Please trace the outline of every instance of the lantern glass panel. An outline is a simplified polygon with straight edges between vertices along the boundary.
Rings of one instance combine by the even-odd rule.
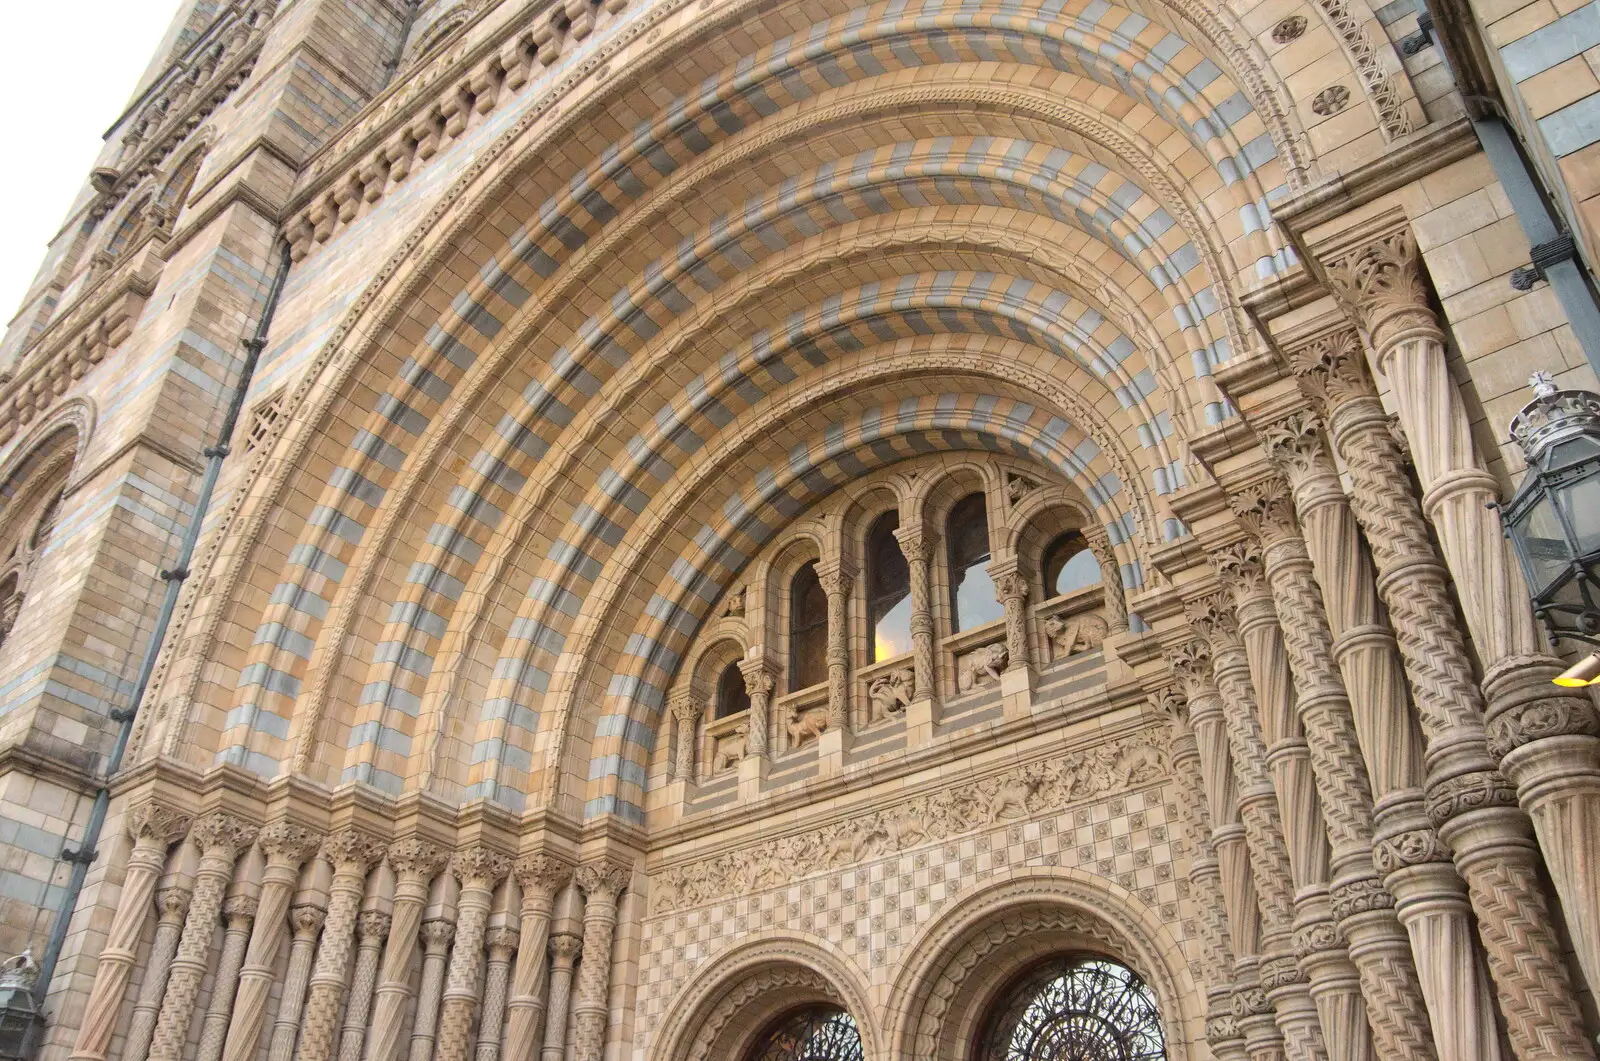
[[[1570,482],[1558,489],[1556,496],[1574,536],[1577,556],[1586,556],[1600,549],[1600,474],[1591,474]]]
[[[1533,503],[1510,528],[1525,565],[1528,578],[1535,596],[1542,595],[1555,580],[1565,573],[1571,559],[1570,546],[1550,495],[1542,491]]]

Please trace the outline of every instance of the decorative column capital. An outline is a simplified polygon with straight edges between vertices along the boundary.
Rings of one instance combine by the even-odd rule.
[[[364,870],[384,857],[385,849],[383,842],[370,834],[356,828],[345,828],[329,835],[323,842],[321,849],[322,856],[333,865],[336,871],[341,869]]]
[[[690,691],[673,694],[668,701],[668,709],[675,720],[686,725],[697,723],[705,709],[705,703]]]
[[[1258,542],[1246,539],[1213,550],[1208,558],[1217,579],[1232,595],[1236,603],[1258,596],[1265,596],[1269,593],[1265,579],[1265,568],[1261,549]]]
[[[258,899],[252,896],[244,895],[236,895],[226,899],[222,907],[223,916],[230,922],[247,921],[255,917],[258,907]]]
[[[1369,334],[1374,348],[1382,354],[1410,332],[1420,330],[1436,337],[1440,334],[1428,301],[1417,244],[1408,222],[1324,261],[1326,280],[1335,297]]]
[[[1237,615],[1228,594],[1219,590],[1187,601],[1185,607],[1186,618],[1197,634],[1206,641],[1213,656],[1218,652],[1233,645],[1239,638]]]
[[[829,598],[833,598],[848,595],[853,584],[855,572],[847,562],[841,559],[818,561],[817,571],[820,584]]]
[[[551,937],[549,945],[553,957],[557,965],[564,965],[569,968],[576,959],[582,948],[582,940],[580,936],[569,933],[556,933]]]
[[[258,837],[258,843],[269,862],[297,867],[306,861],[317,849],[323,837],[314,830],[287,820],[279,820],[262,827]]]
[[[1172,685],[1165,685],[1147,692],[1147,699],[1159,713],[1179,726],[1186,725],[1188,717],[1188,707],[1186,698]]]
[[[573,876],[589,901],[615,902],[627,885],[632,875],[632,864],[608,856],[579,865]]]
[[[1301,537],[1295,518],[1293,502],[1286,483],[1278,476],[1268,476],[1246,485],[1230,493],[1228,501],[1236,517],[1247,533],[1261,541],[1264,546],[1270,546],[1286,538]]]
[[[391,922],[391,915],[378,911],[368,911],[361,914],[358,921],[358,932],[362,941],[374,941],[383,939],[388,933]]]
[[[449,852],[441,846],[416,837],[409,837],[397,841],[389,846],[386,857],[390,866],[400,878],[409,878],[426,882],[430,881],[442,870],[449,860]]]
[[[517,948],[520,938],[520,932],[516,927],[507,925],[495,927],[488,929],[485,936],[485,944],[491,952],[492,957],[497,950],[502,960],[509,957],[510,953]]]
[[[571,878],[573,869],[567,862],[543,852],[524,855],[515,862],[513,872],[524,893],[525,898],[531,894],[537,894],[549,898],[560,892]]]
[[[167,887],[157,891],[155,900],[160,920],[171,923],[180,923],[186,918],[192,897],[192,892],[188,889],[176,887]]]
[[[1018,571],[1013,569],[999,574],[995,578],[996,593],[999,601],[1003,603],[1014,601],[1020,602],[1026,599],[1029,591],[1028,580]]]
[[[464,887],[475,885],[482,888],[491,889],[510,872],[511,866],[510,858],[481,844],[475,844],[457,852],[451,858],[450,869]]]
[[[1358,333],[1354,327],[1343,327],[1287,350],[1287,357],[1302,391],[1324,416],[1330,417],[1351,400],[1376,397],[1378,393],[1367,369],[1366,356]]]
[[[893,532],[904,558],[909,562],[919,561],[926,563],[932,560],[936,536],[922,527],[910,526],[901,526]]]
[[[231,858],[255,841],[259,829],[254,824],[224,812],[214,812],[200,819],[191,830],[191,835],[204,856],[215,853],[219,856]]]
[[[127,828],[129,836],[136,841],[147,840],[164,846],[181,840],[187,833],[193,821],[191,815],[151,800],[131,809],[127,815]]]
[[[435,954],[442,952],[450,943],[455,933],[455,923],[444,919],[431,919],[422,925],[420,934],[426,951]]]
[[[1184,690],[1184,695],[1191,700],[1198,696],[1215,691],[1211,665],[1211,649],[1206,641],[1196,638],[1175,646],[1166,653],[1169,668]]]
[[[1267,457],[1292,486],[1297,486],[1314,475],[1335,473],[1323,440],[1322,426],[1318,417],[1309,410],[1297,410],[1257,427],[1257,432]]]
[[[307,904],[291,907],[290,918],[293,934],[296,939],[314,939],[327,919],[327,912],[324,908]]]
[[[755,659],[747,658],[740,660],[738,664],[745,681],[747,693],[753,698],[757,696],[769,696],[777,684],[773,666],[764,656]]]

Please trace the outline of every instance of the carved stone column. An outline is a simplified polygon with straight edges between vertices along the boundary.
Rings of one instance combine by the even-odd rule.
[[[335,1046],[340,1013],[350,973],[351,955],[368,868],[383,857],[385,847],[375,838],[356,829],[346,829],[330,836],[323,844],[323,855],[333,866],[326,923],[313,968],[297,1057],[298,1061],[330,1061]]]
[[[631,876],[632,866],[606,858],[579,866],[574,876],[586,899],[583,927],[583,963],[579,971],[576,997],[572,1008],[575,1025],[574,1061],[600,1061],[604,1048],[611,965],[611,953],[618,912],[617,903]]]
[[[848,732],[849,707],[848,686],[849,661],[848,642],[848,600],[854,573],[841,561],[835,560],[817,564],[820,583],[827,597],[828,629],[827,652],[828,676],[828,727],[837,732]]]
[[[304,903],[291,909],[290,920],[293,932],[288,966],[284,978],[278,1013],[269,1040],[268,1061],[289,1061],[294,1055],[305,996],[314,960],[317,940],[327,917],[326,908]]]
[[[193,894],[176,955],[172,963],[149,1055],[157,1061],[178,1061],[182,1057],[227,888],[231,882],[236,855],[255,841],[257,827],[227,814],[215,813],[199,820],[190,833],[201,853]]]
[[[1228,747],[1222,698],[1213,677],[1209,647],[1203,641],[1195,640],[1180,644],[1167,653],[1168,664],[1186,699],[1190,724],[1198,746],[1201,777],[1212,829],[1212,846],[1216,856],[1235,963],[1233,1009],[1237,1030],[1244,1035],[1251,1061],[1270,1061],[1285,1058],[1285,1044],[1262,985],[1261,941],[1262,918],[1243,825],[1240,821],[1239,799]]]
[[[137,950],[170,846],[182,838],[190,826],[190,816],[150,802],[129,811],[127,826],[134,843],[128,860],[119,902],[97,965],[96,976],[70,1061],[106,1061],[109,1047],[136,960]]]
[[[739,662],[750,700],[749,718],[746,742],[746,758],[761,759],[771,758],[770,722],[771,696],[776,684],[775,676],[764,659],[746,659]]]
[[[258,844],[266,858],[256,916],[231,1009],[222,1055],[224,1061],[252,1061],[257,1055],[279,954],[288,935],[288,913],[302,863],[314,852],[321,838],[310,830],[286,820],[267,825],[258,836]]]
[[[1200,751],[1188,723],[1188,708],[1182,696],[1171,688],[1160,689],[1151,694],[1151,703],[1169,719],[1169,751],[1185,837],[1191,852],[1189,880],[1198,918],[1203,971],[1208,1001],[1206,1039],[1217,1061],[1246,1061],[1245,1043],[1233,1012],[1234,956],[1229,942],[1226,912],[1202,778]]]
[[[1102,526],[1088,525],[1080,529],[1084,539],[1099,565],[1104,593],[1104,600],[1109,636],[1127,632],[1129,628],[1128,612],[1121,573],[1121,567],[1112,548],[1108,532]]]
[[[1527,600],[1526,586],[1512,561],[1493,504],[1499,491],[1474,450],[1467,409],[1448,371],[1442,333],[1429,305],[1414,236],[1405,225],[1327,262],[1328,283],[1366,330],[1377,367],[1389,378],[1423,493],[1422,509],[1433,520],[1475,648],[1484,664],[1483,699],[1470,703],[1468,724],[1439,726],[1429,731],[1429,809],[1478,903],[1533,916],[1533,924],[1546,925],[1547,908],[1530,873],[1535,860],[1517,816],[1463,802],[1463,791],[1518,796],[1532,816],[1581,966],[1592,983],[1600,980],[1600,833],[1591,824],[1600,818],[1600,722],[1589,694],[1550,684],[1564,665],[1544,651]],[[1536,974],[1527,961],[1500,968],[1491,943],[1491,967],[1505,1004],[1513,1050],[1550,1049],[1556,1040],[1535,1031],[1547,1004],[1581,1051],[1568,1056],[1592,1057],[1551,932],[1551,939],[1533,946],[1555,979]],[[1486,723],[1492,760],[1485,764],[1476,745]],[[1501,785],[1491,766],[1500,764],[1517,787]],[[1441,816],[1457,807],[1470,819],[1459,823]],[[1484,852],[1463,845],[1469,833]],[[1479,875],[1467,872],[1467,864],[1482,865]],[[1527,1009],[1527,1024],[1511,1011]],[[1504,847],[1504,860],[1488,852]],[[1418,573],[1429,581],[1437,572]]]
[[[511,926],[502,926],[488,930],[485,939],[488,950],[483,997],[483,1006],[476,1051],[476,1061],[497,1061],[500,1052],[501,1036],[504,1028],[510,966],[512,957],[517,948],[520,934],[518,928]]]
[[[893,533],[908,564],[911,611],[909,624],[913,648],[913,700],[927,700],[935,694],[935,628],[931,605],[930,566],[933,545],[930,537],[920,529],[902,526]]]
[[[1353,713],[1333,651],[1333,639],[1313,573],[1312,561],[1294,520],[1286,484],[1271,478],[1233,498],[1238,518],[1265,548],[1265,568],[1278,621],[1271,631],[1286,648],[1289,670],[1293,674],[1298,712],[1308,738],[1318,794],[1332,852],[1333,913],[1360,972],[1362,989],[1380,1057],[1434,1059],[1432,1031],[1418,976],[1411,959],[1409,937],[1394,912],[1392,899],[1383,888],[1373,862],[1373,805]]]
[[[1335,651],[1354,710],[1357,733],[1376,800],[1374,861],[1409,933],[1439,1058],[1499,1058],[1500,1040],[1493,1027],[1494,994],[1478,958],[1467,890],[1424,810],[1424,750],[1407,701],[1404,664],[1398,643],[1379,611],[1380,588],[1361,546],[1357,520],[1337,475],[1321,448],[1313,419],[1298,414],[1264,428],[1267,448],[1287,471],[1335,641]],[[1336,416],[1335,447],[1352,455],[1374,443],[1387,450],[1395,446],[1385,411],[1364,368],[1364,354],[1354,330],[1343,330],[1289,351],[1302,390],[1324,413]],[[1371,479],[1373,469],[1351,466],[1354,479]],[[1390,474],[1405,476],[1395,449]]]
[[[692,783],[696,780],[696,746],[697,728],[705,706],[698,698],[688,692],[674,696],[669,702],[668,707],[677,727],[672,777],[673,781],[684,781]]]
[[[350,982],[349,997],[346,1005],[338,1054],[339,1061],[361,1061],[367,1025],[371,1010],[381,951],[391,924],[391,915],[377,911],[369,911],[361,913],[358,924],[358,944],[354,972]]]
[[[1327,859],[1323,825],[1313,799],[1286,800],[1296,811],[1296,818],[1285,821],[1280,815],[1247,657],[1230,601],[1218,592],[1189,603],[1190,624],[1208,641],[1216,684],[1221,695],[1229,752],[1239,787],[1239,805],[1262,916],[1262,985],[1272,1002],[1289,1056],[1367,1059],[1371,1056],[1370,1038],[1355,970],[1331,955],[1310,963],[1321,975],[1315,996],[1295,957],[1298,928],[1308,935],[1332,924],[1327,896]],[[1291,783],[1298,788],[1307,788],[1302,762]]]
[[[430,842],[413,837],[400,840],[390,846],[387,859],[397,878],[390,925],[377,984],[371,1026],[365,1053],[367,1061],[398,1061],[401,1020],[408,1000],[411,965],[432,881],[446,863],[448,856],[444,849]]]
[[[570,878],[571,870],[567,864],[543,853],[534,853],[519,859],[513,869],[522,890],[521,911],[521,940],[508,1008],[508,1018],[504,1056],[509,1061],[533,1061],[545,1005],[544,994],[548,948],[548,932],[555,899]]]
[[[432,1061],[446,966],[446,956],[455,932],[455,923],[442,919],[434,919],[423,923],[421,935],[424,946],[424,956],[415,1017],[409,1050],[409,1061]]]
[[[449,867],[462,885],[457,905],[456,937],[444,994],[435,1061],[465,1061],[471,1044],[470,1034],[473,1015],[479,1003],[479,975],[483,957],[484,937],[496,887],[510,870],[511,862],[505,855],[480,845],[457,852]]]
[[[1576,1058],[1591,1057],[1535,867],[1536,857],[1527,820],[1515,807],[1515,794],[1495,770],[1484,740],[1482,705],[1448,589],[1396,442],[1375,396],[1330,403],[1330,426],[1353,485],[1351,505],[1367,539],[1378,574],[1377,588],[1394,626],[1417,714],[1426,738],[1426,814],[1439,832],[1380,811],[1374,863],[1392,887],[1431,872],[1426,885],[1440,891],[1450,883],[1428,867],[1444,858],[1448,846],[1467,887],[1513,1050],[1520,1057],[1544,1056],[1538,1043]],[[1402,895],[1397,910],[1413,939],[1413,948],[1430,947],[1436,960],[1418,963],[1426,998],[1456,1000],[1451,1014],[1432,1013],[1435,1032],[1460,1035],[1462,1051],[1444,1057],[1496,1057],[1493,1012],[1476,1002],[1478,971],[1468,962],[1456,919],[1428,916],[1433,909],[1450,914],[1446,904],[1412,913]]]
[[[251,927],[257,911],[258,900],[250,896],[238,895],[224,901],[225,926],[223,947],[202,1027],[201,1036],[196,1055],[196,1061],[220,1061],[234,1004],[241,969],[251,934]]]
[[[547,1013],[541,1057],[541,1061],[564,1061],[566,1055],[565,1042],[574,964],[582,948],[582,938],[568,933],[557,933],[551,939],[550,946],[552,957]]]
[[[147,1061],[170,969],[177,950],[186,916],[190,908],[192,892],[185,888],[170,887],[157,891],[156,904],[159,916],[155,936],[146,962],[145,975],[132,1012],[128,1034],[122,1057],[128,1061]]]
[[[990,565],[989,571],[995,583],[997,600],[1002,606],[1005,619],[1008,670],[1027,670],[1031,664],[1031,652],[1027,633],[1025,605],[1028,594],[1028,581],[1018,568],[1014,558],[995,565]]]

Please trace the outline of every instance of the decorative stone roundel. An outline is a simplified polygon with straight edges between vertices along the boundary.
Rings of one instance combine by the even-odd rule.
[[[1350,96],[1349,90],[1341,85],[1334,85],[1323,90],[1313,99],[1312,110],[1318,115],[1327,116],[1344,109],[1348,103]]]
[[[1273,41],[1279,44],[1287,44],[1301,37],[1305,31],[1307,24],[1307,19],[1301,15],[1292,15],[1283,19],[1274,26],[1271,34]]]

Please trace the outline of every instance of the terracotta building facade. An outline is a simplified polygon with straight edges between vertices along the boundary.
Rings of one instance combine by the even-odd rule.
[[[186,0],[0,344],[0,955],[27,954],[45,1016],[27,1048],[48,1061],[1517,1061],[1595,1058],[1600,1018],[1600,716],[1590,692],[1551,684],[1573,655],[1538,624],[1498,515],[1524,465],[1507,432],[1533,371],[1591,390],[1591,261],[1600,189],[1600,2],[1288,0]]]

